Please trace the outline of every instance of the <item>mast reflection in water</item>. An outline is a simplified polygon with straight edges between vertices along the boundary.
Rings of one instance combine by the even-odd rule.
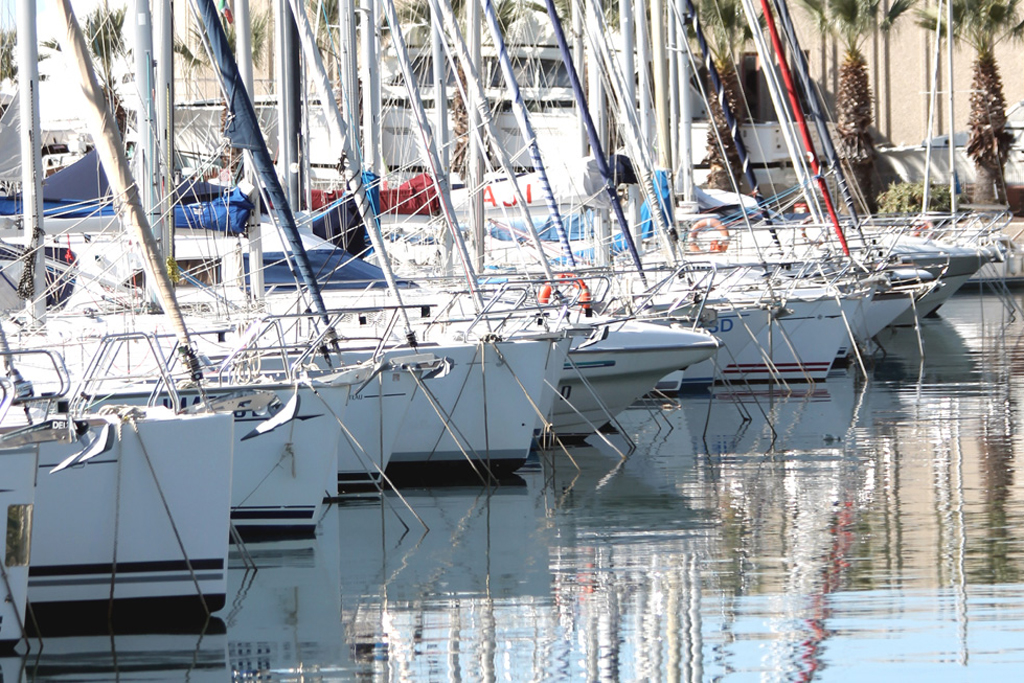
[[[812,386],[740,386],[636,406],[619,420],[638,448],[624,461],[601,441],[564,453],[544,453],[514,481],[491,491],[473,487],[404,490],[405,497],[429,530],[425,531],[395,495],[331,507],[315,540],[249,545],[259,569],[254,574],[235,556],[228,608],[219,615],[227,631],[197,645],[199,668],[170,678],[196,680],[217,674],[238,680],[691,681],[730,678],[774,680],[923,678],[951,681],[1018,670],[1024,660],[1019,635],[1024,626],[1024,557],[1015,530],[1024,527],[1024,493],[1016,475],[1024,384],[1023,326],[996,297],[963,294],[920,328],[926,356],[921,363],[915,330],[884,331],[867,382],[846,370]],[[38,668],[34,680],[80,679],[66,658]],[[4,680],[33,680],[32,666],[17,658],[2,661]],[[160,648],[149,645],[150,664],[160,664]],[[91,661],[111,645],[99,638]]]

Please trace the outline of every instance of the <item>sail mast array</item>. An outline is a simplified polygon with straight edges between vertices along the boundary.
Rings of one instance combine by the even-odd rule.
[[[123,143],[114,118],[96,78],[87,46],[69,0],[60,0],[58,9],[65,26],[58,36],[63,50],[78,71],[83,95],[88,105],[84,113],[92,132],[93,141],[115,195],[115,203],[133,237],[141,246],[147,281],[152,283],[179,341],[178,351],[195,381],[202,380],[202,371],[174,293],[173,287],[166,269],[159,257],[159,250],[140,199],[138,187],[130,173]]]
[[[468,47],[456,20],[453,10],[447,0],[429,0],[433,16],[439,17],[451,39],[457,60],[467,75],[467,87],[472,88],[472,95],[469,100],[476,104],[478,117],[483,124],[492,149],[513,189],[516,205],[538,253],[542,269],[549,280],[555,278],[545,254],[541,240],[528,207],[528,202],[520,186],[507,151],[500,143],[489,104],[480,81],[479,73],[470,56]]]
[[[410,107],[415,117],[419,133],[418,138],[426,161],[430,167],[432,176],[436,179],[446,172],[441,166],[435,142],[427,120],[415,75],[410,64],[398,14],[392,0],[382,0],[382,5],[389,26],[410,101]],[[439,198],[447,225],[459,250],[469,291],[477,311],[483,310],[483,304],[470,255],[460,232],[454,208],[449,194],[440,191]]]
[[[791,104],[794,116],[803,140],[806,153],[837,237],[845,256],[850,257],[850,251],[836,212],[828,187],[822,175],[808,127],[803,113],[780,38],[768,0],[760,0],[763,15],[765,18],[778,64],[782,75]]]
[[[706,70],[714,88],[728,128],[740,159],[741,164],[744,175],[751,188],[751,195],[758,195],[758,182],[752,168],[748,152],[739,131],[739,124],[731,108],[725,88],[714,62],[714,58],[693,4],[691,0],[683,0],[685,4],[685,14],[683,18],[693,32],[702,56]]]
[[[27,246],[26,259],[18,293],[26,300],[26,308],[31,318],[38,322],[45,318],[45,269],[43,243],[42,179],[39,102],[39,78],[37,49],[36,7],[35,0],[24,0],[18,5],[19,33],[18,47],[19,65],[18,78],[20,87],[19,110],[22,130],[21,139],[22,174],[22,204],[24,219],[24,230]]]
[[[512,98],[513,112],[526,142],[528,151],[542,189],[551,219],[555,227],[562,249],[562,256],[570,266],[576,267],[576,263],[558,204],[550,184],[546,168],[541,155],[536,135],[529,117],[526,105],[519,86],[492,0],[480,0],[491,36],[497,51],[499,64],[507,87]]]
[[[619,225],[621,233],[642,281],[646,287],[647,282],[636,246],[626,221],[620,201],[612,180],[612,175],[600,139],[589,110],[584,92],[569,49],[568,43],[554,4],[553,0],[546,0],[547,11],[552,24],[562,57],[571,82],[573,91],[599,171],[604,181],[604,186]]]
[[[296,23],[303,52],[312,73],[314,83],[324,111],[333,142],[340,148],[340,164],[346,188],[353,197],[359,214],[373,245],[379,256],[379,262],[389,288],[396,298],[404,321],[406,337],[411,345],[416,346],[416,338],[406,309],[402,304],[402,297],[382,237],[378,218],[367,196],[363,182],[361,170],[353,161],[356,157],[342,116],[332,92],[326,71],[303,5],[299,0],[290,0],[292,15]]]
[[[857,226],[860,222],[854,199],[844,171],[837,155],[822,107],[819,93],[812,83],[806,57],[800,46],[795,30],[794,24],[788,10],[788,6],[786,0],[774,0],[774,4],[788,40],[796,67],[796,71],[805,94],[807,103],[825,154],[853,224]],[[779,59],[783,58],[780,54]]]
[[[583,0],[581,11],[585,16],[588,27],[587,36],[591,42],[596,59],[592,59],[592,68],[606,77],[611,84],[611,89],[619,106],[619,110],[634,168],[656,224],[668,258],[674,258],[673,247],[677,239],[675,229],[671,222],[671,191],[664,198],[655,188],[654,165],[648,147],[643,141],[635,104],[628,96],[626,79],[607,41],[608,28],[594,2]],[[672,168],[671,154],[659,160],[665,174]],[[659,108],[659,121],[665,121],[664,128],[668,127],[668,111]],[[663,147],[670,147],[670,136],[666,135],[664,141],[659,139],[659,158]]]
[[[289,244],[301,280],[315,312],[330,329],[330,321],[322,295],[292,213],[288,199],[278,177],[260,128],[251,100],[240,75],[218,15],[212,0],[193,0],[204,24],[210,47],[218,66],[217,71],[228,103],[229,119],[225,133],[234,148],[247,150],[251,153],[257,173],[262,181],[280,226]],[[260,268],[263,264],[251,264],[251,268]]]

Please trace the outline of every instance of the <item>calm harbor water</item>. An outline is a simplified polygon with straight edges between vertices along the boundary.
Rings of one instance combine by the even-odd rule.
[[[474,486],[403,491],[422,524],[395,495],[331,507],[314,540],[250,544],[256,572],[233,554],[228,605],[207,634],[106,636],[48,639],[41,653],[0,661],[3,683],[22,680],[483,681],[913,680],[956,681],[1004,678],[1024,668],[1024,488],[1016,472],[1018,451],[1024,456],[1024,320],[994,295],[960,294],[922,325],[923,363],[913,329],[882,333],[883,351],[869,361],[867,382],[851,367],[811,387],[737,387],[635,406],[619,422],[636,448],[623,460],[628,441],[619,435],[562,453],[544,453],[512,483],[489,492]]]

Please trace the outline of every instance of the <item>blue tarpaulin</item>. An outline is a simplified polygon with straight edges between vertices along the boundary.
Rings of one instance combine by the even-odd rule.
[[[115,216],[115,210],[110,201],[110,187],[94,149],[77,161],[45,179],[43,186],[43,216],[70,219],[97,216]],[[242,234],[253,206],[239,188],[227,188],[200,181],[188,181],[177,188],[178,203],[174,208],[174,224],[177,229],[205,229],[236,234]],[[20,196],[0,198],[0,215],[20,215],[23,211]]]
[[[673,224],[672,200],[669,190],[668,177],[666,171],[656,169],[654,183],[659,200],[667,209],[667,218],[669,226]],[[655,227],[649,202],[645,201],[641,208],[641,239],[646,239],[655,235]],[[623,249],[624,245],[619,244],[618,234],[615,238],[614,247],[616,251]]]
[[[376,288],[387,287],[381,268],[356,258],[341,249],[308,249],[307,254],[315,276],[322,289],[360,289],[369,286]],[[297,282],[288,260],[283,252],[264,252],[264,280],[266,286],[281,289],[294,289]],[[249,270],[249,254],[243,254],[247,282]],[[411,286],[412,282],[399,280],[399,286]]]

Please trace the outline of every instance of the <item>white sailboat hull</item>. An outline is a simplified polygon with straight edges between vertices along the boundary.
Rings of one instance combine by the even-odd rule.
[[[708,359],[718,351],[719,342],[707,333],[672,328],[661,325],[632,321],[613,327],[605,338],[591,345],[583,345],[571,350],[559,382],[559,395],[553,409],[551,421],[558,436],[578,436],[590,434],[655,387],[659,380],[669,373]]]
[[[351,393],[345,409],[344,429],[338,443],[337,486],[340,493],[376,485],[390,462],[394,446],[417,389],[416,379],[410,372],[399,370],[385,370],[360,391]]]
[[[33,447],[0,450],[0,519],[5,519],[5,551],[0,557],[0,652],[10,649],[25,635],[22,630],[25,624],[32,528],[35,495],[36,451]]]
[[[557,341],[539,340],[521,340],[426,347],[432,354],[451,357],[453,368],[444,376],[428,380],[417,390],[396,438],[392,455],[385,474],[394,482],[418,483],[485,476],[488,469],[495,477],[509,474],[522,465],[529,453],[537,426],[553,400],[553,393],[545,390],[544,379],[551,366],[561,367],[569,344],[566,339]]]
[[[338,447],[341,437],[340,419],[345,419],[350,383],[334,385],[317,385],[315,391],[308,386],[280,385],[258,385],[260,391],[272,391],[277,395],[276,407],[268,411],[241,410],[234,412],[234,465],[231,501],[231,520],[243,538],[251,539],[280,536],[313,535],[323,511],[325,495],[333,495],[338,468]],[[269,421],[291,401],[297,392],[298,406],[295,418],[270,431],[255,435],[255,430]],[[223,390],[210,390],[208,396],[214,401],[221,391],[226,393],[246,387],[232,387]],[[185,403],[199,402],[199,394],[188,393],[181,395]]]
[[[108,449],[81,463],[51,474],[50,470],[83,447],[79,444],[44,443],[41,447],[28,599],[44,636],[87,626],[105,630],[111,601],[115,625],[146,621],[168,626],[178,620],[202,623],[207,613],[219,610],[225,603],[234,427],[230,414],[179,416],[157,409],[134,422],[112,427]]]
[[[825,378],[832,369],[840,349],[849,346],[850,338],[843,316],[844,311],[852,325],[856,327],[858,300],[853,297],[842,298],[840,303],[828,296],[816,299],[785,301],[786,314],[775,318],[757,334],[757,344],[751,344],[722,367],[723,376],[730,381],[817,381]]]

